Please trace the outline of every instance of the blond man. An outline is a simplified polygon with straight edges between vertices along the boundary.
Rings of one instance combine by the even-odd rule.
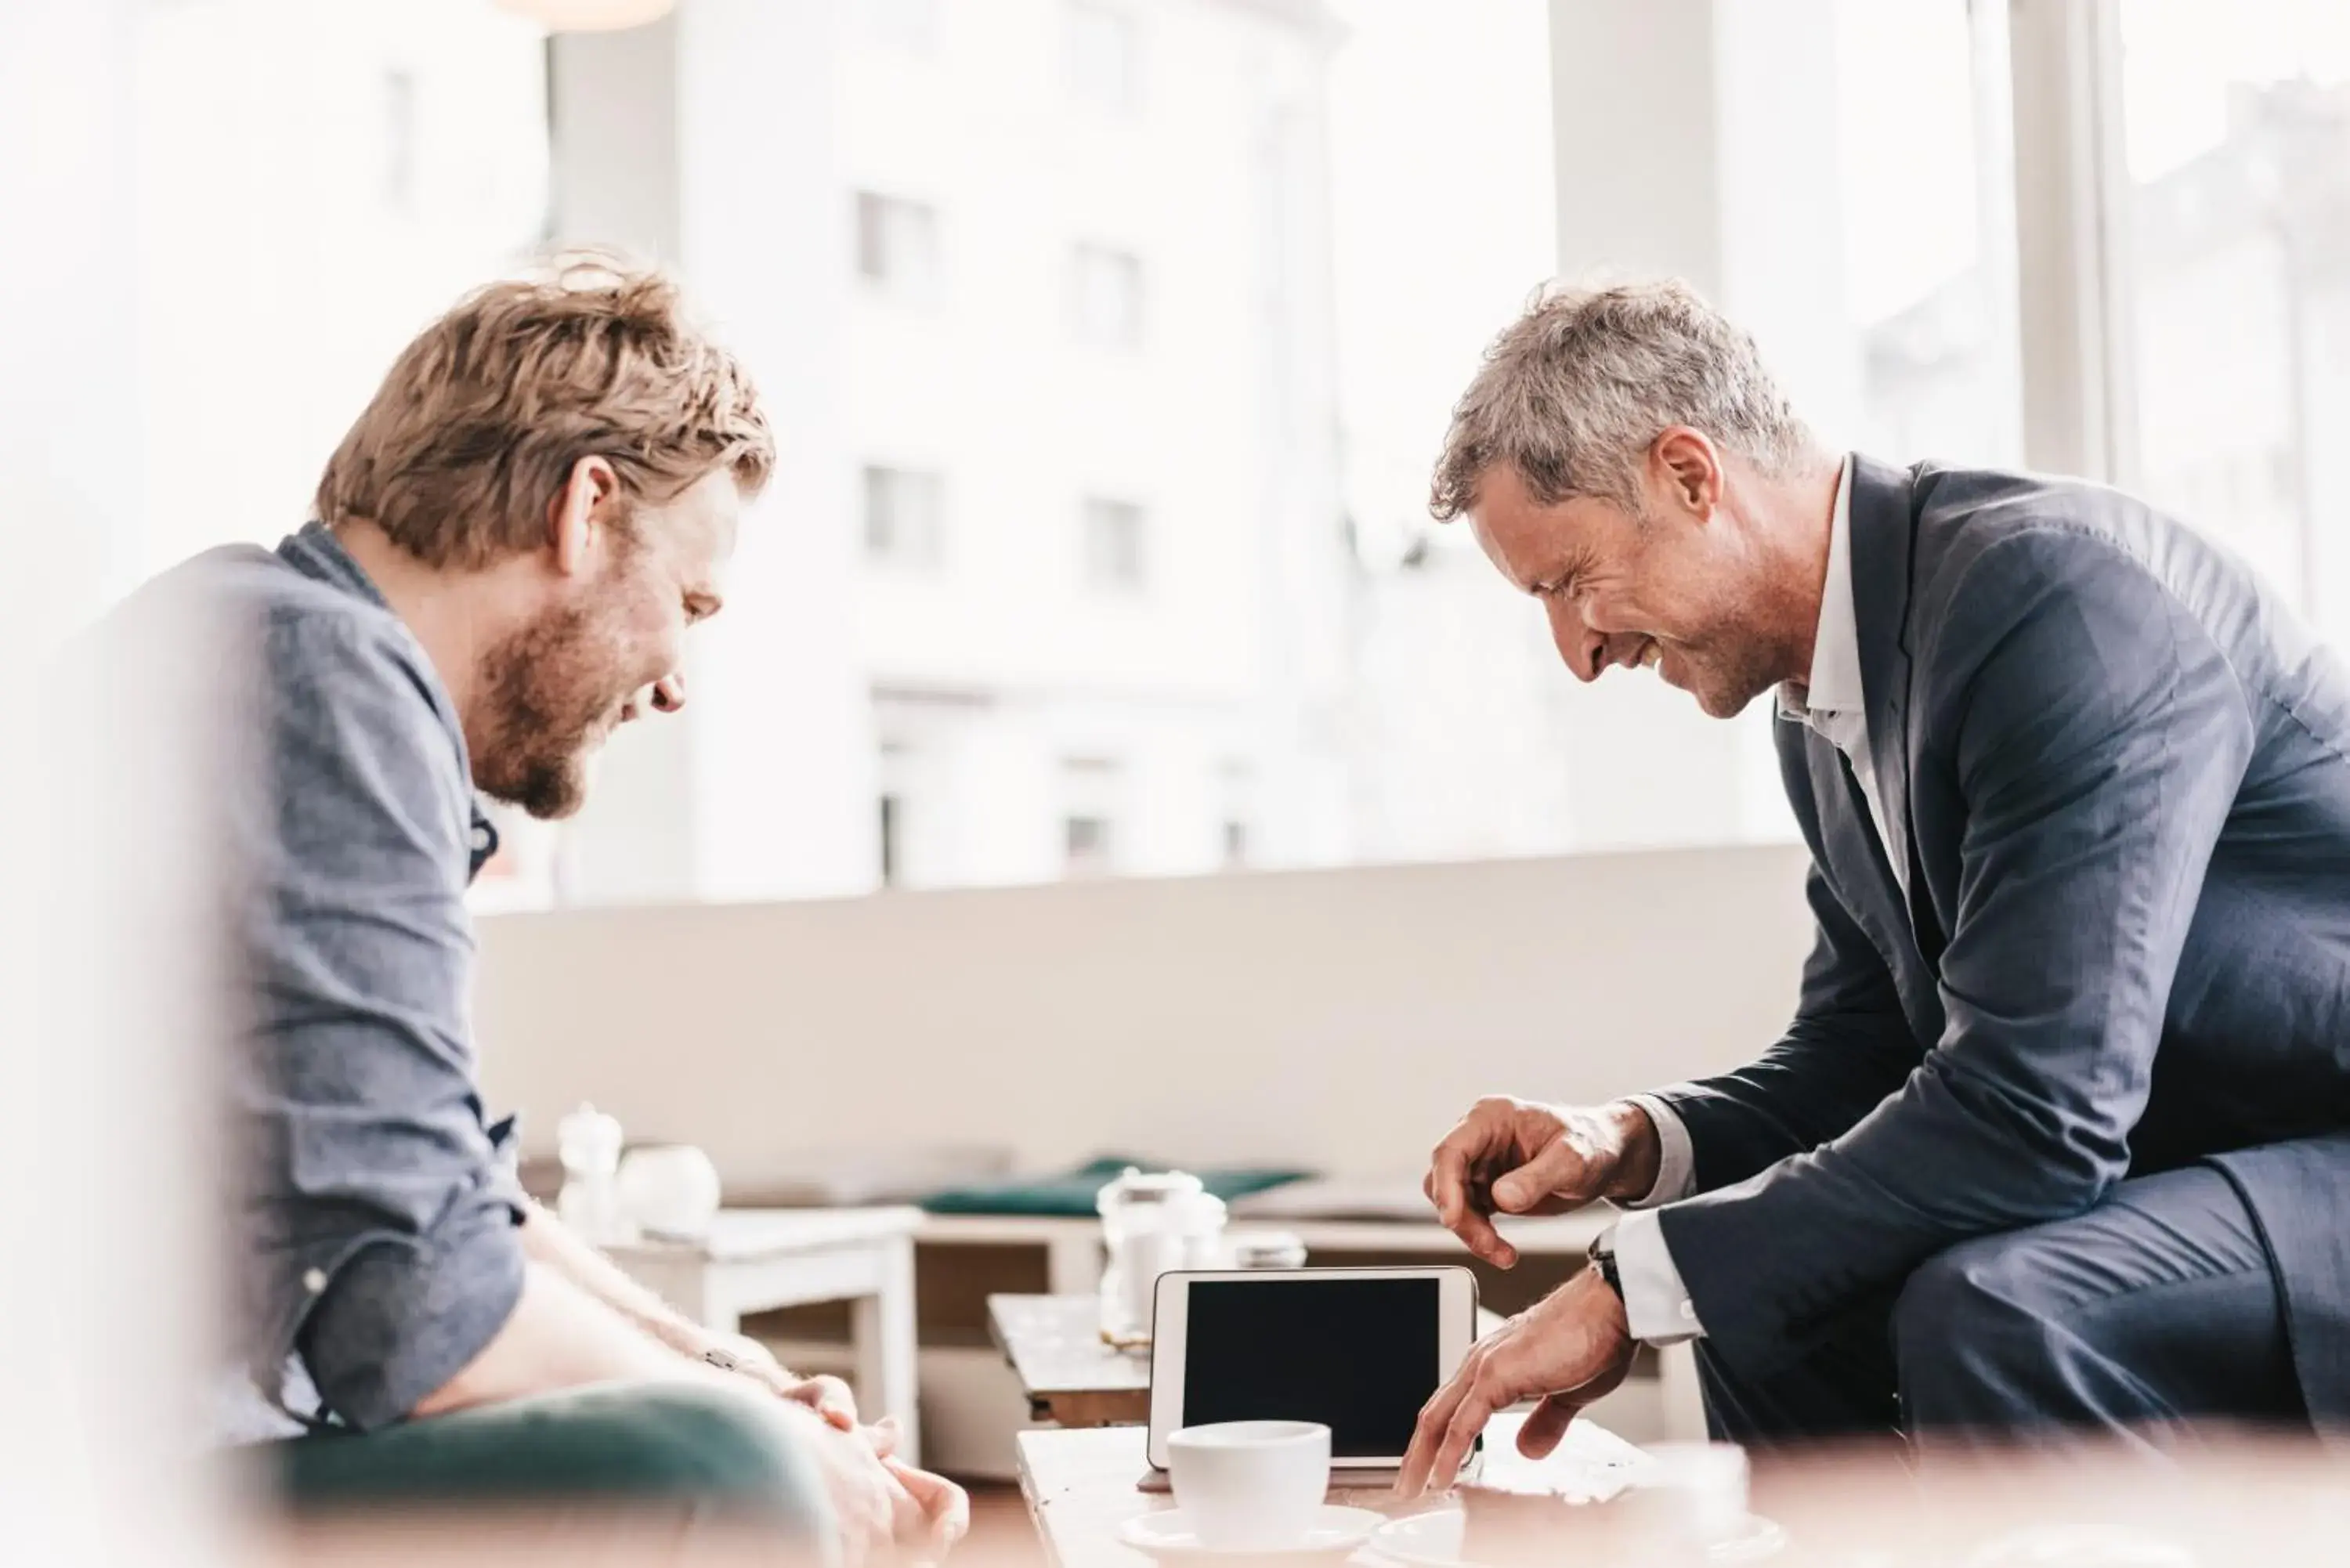
[[[956,1488],[895,1460],[891,1429],[863,1428],[837,1380],[795,1378],[752,1343],[713,1337],[633,1284],[514,1185],[501,1154],[506,1128],[484,1120],[467,1013],[473,950],[463,895],[497,843],[476,792],[556,818],[581,805],[591,755],[619,725],[681,707],[684,633],[718,611],[741,513],[770,477],[775,442],[744,369],[687,320],[668,281],[603,257],[575,256],[540,276],[490,285],[466,298],[410,344],[326,466],[312,522],[276,547],[220,549],[177,568],[141,597],[225,611],[251,644],[249,787],[233,792],[230,840],[240,855],[239,941],[251,978],[251,1017],[230,1075],[239,1152],[234,1271],[247,1363],[235,1402],[244,1435],[279,1438],[268,1452],[297,1503],[594,1498],[747,1519],[816,1559],[951,1544],[968,1506]]]

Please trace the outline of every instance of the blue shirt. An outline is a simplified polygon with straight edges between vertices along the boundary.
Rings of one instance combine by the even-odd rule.
[[[155,585],[223,612],[252,651],[246,784],[226,803],[238,877],[233,924],[245,971],[249,1009],[229,1070],[231,1149],[244,1158],[234,1192],[231,1277],[244,1369],[221,1417],[228,1438],[283,1434],[320,1420],[366,1430],[399,1421],[468,1364],[505,1324],[522,1290],[521,1198],[499,1151],[507,1129],[484,1120],[468,1012],[475,947],[463,893],[496,843],[475,797],[460,718],[423,649],[332,533],[314,523],[271,551],[234,546],[196,557]]]

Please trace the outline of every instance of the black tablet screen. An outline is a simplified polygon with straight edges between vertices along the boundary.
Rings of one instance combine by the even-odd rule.
[[[1190,1284],[1182,1420],[1188,1426],[1242,1419],[1300,1419],[1322,1422],[1332,1428],[1334,1458],[1399,1457],[1409,1446],[1418,1412],[1439,1386],[1440,1282],[1434,1279],[1331,1279],[1193,1282]]]

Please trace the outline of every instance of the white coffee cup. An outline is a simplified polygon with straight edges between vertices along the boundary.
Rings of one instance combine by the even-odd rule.
[[[1210,1424],[1176,1430],[1168,1439],[1170,1480],[1176,1501],[1203,1546],[1214,1551],[1260,1552],[1279,1550],[1298,1541],[1312,1529],[1326,1495],[1330,1477],[1331,1433],[1326,1425],[1301,1421],[1259,1420]]]

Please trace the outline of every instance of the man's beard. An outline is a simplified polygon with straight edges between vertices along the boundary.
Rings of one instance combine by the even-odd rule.
[[[1737,716],[1755,699],[1779,683],[1778,663],[1768,651],[1749,643],[1707,650],[1703,658],[1685,656],[1694,678],[1690,683],[1690,691],[1708,716],[1722,720]]]
[[[472,760],[476,784],[488,794],[518,806],[535,818],[550,820],[570,815],[585,802],[588,757],[636,682],[622,667],[621,642],[581,608],[571,605],[511,633],[484,654],[480,664],[489,728]]]

